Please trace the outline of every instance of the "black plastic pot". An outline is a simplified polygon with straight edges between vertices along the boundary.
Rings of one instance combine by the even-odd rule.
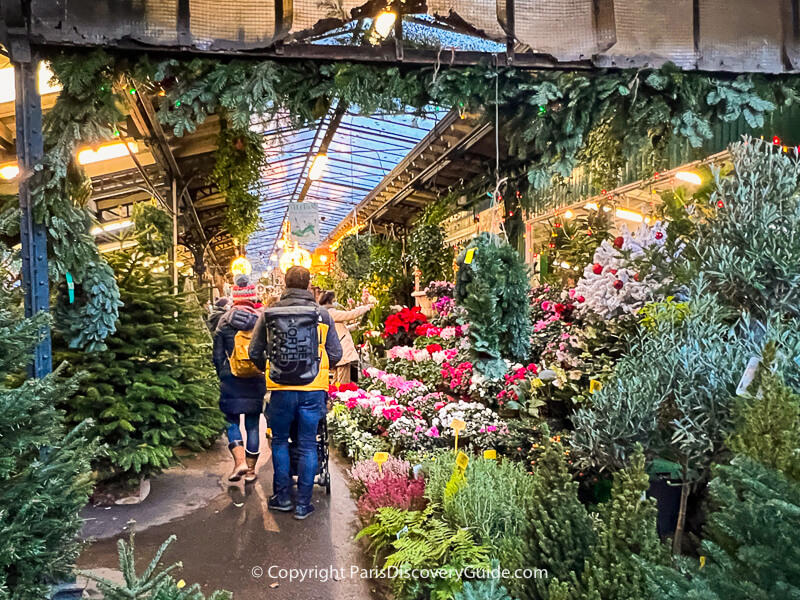
[[[657,475],[651,477],[650,486],[647,493],[647,497],[655,498],[657,503],[657,532],[660,537],[670,536],[675,532],[680,508],[681,486],[680,481],[674,481],[667,477],[656,474]]]

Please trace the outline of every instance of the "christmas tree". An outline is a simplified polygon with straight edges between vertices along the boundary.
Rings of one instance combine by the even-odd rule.
[[[573,598],[591,600],[645,600],[649,597],[646,579],[646,561],[652,564],[663,564],[667,556],[666,548],[660,543],[656,530],[656,512],[655,501],[643,498],[649,487],[649,478],[645,470],[645,458],[640,449],[632,458],[630,468],[615,473],[611,500],[600,508],[601,524],[597,542],[587,560],[577,592],[573,594]]]
[[[192,295],[174,295],[169,274],[152,272],[160,269],[145,265],[151,260],[141,253],[131,255],[121,254],[111,257],[124,303],[116,333],[106,340],[108,350],[90,353],[62,352],[74,370],[86,372],[77,394],[64,403],[70,422],[77,424],[88,418],[95,420],[89,433],[106,444],[106,452],[94,462],[102,479],[125,479],[140,475],[146,476],[170,465],[174,460],[174,448],[180,445],[200,451],[216,438],[223,425],[222,415],[217,408],[217,384],[210,360],[210,339],[202,318],[202,309]]]
[[[32,352],[49,320],[43,313],[29,320],[22,316],[20,288],[9,289],[5,285],[12,280],[7,269],[9,256],[5,249],[0,249],[0,598],[18,600],[38,600],[49,595],[48,582],[60,581],[69,574],[79,549],[75,536],[83,524],[77,513],[85,505],[92,487],[89,460],[95,448],[85,440],[86,426],[78,427],[67,435],[62,412],[55,408],[57,403],[74,392],[77,381],[63,378],[63,368],[43,378],[20,381],[32,357]]]
[[[730,465],[718,467],[710,488],[712,498],[719,508],[710,518],[707,535],[702,544],[700,562],[686,559],[678,561],[678,568],[653,567],[649,579],[654,596],[664,600],[683,600],[687,598],[702,600],[783,600],[800,597],[800,484],[789,480],[780,473],[740,455]]]
[[[565,459],[562,444],[548,441],[540,458],[536,461],[530,507],[528,514],[528,526],[522,536],[512,560],[514,569],[543,569],[547,571],[547,578],[512,579],[509,583],[513,597],[522,600],[545,600],[549,599],[548,580],[557,579],[563,582],[574,582],[576,575],[582,571],[584,562],[595,542],[595,536],[590,516],[578,498],[578,483],[573,481]]]

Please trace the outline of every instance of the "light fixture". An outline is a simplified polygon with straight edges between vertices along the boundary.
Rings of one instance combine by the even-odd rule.
[[[645,224],[649,224],[651,222],[651,218],[649,216],[645,216],[644,218],[644,222]]]
[[[311,267],[312,259],[311,254],[306,250],[300,247],[295,247],[292,251],[286,252],[280,257],[279,266],[281,271],[285,273],[293,266],[301,266],[307,269]]]
[[[19,174],[20,170],[16,163],[9,163],[0,167],[0,176],[2,179],[9,180],[16,178]]]
[[[325,254],[321,255],[320,255],[319,259],[322,264],[323,264],[327,263],[328,258],[327,255],[323,255]]]
[[[15,98],[15,78],[13,65],[0,69],[0,103],[14,102]],[[57,92],[62,89],[60,84],[51,85],[49,81],[53,78],[53,74],[46,62],[40,62],[37,75],[37,86],[40,96]]]
[[[283,248],[285,245],[285,240],[281,238],[277,242],[277,247],[279,248]]]
[[[138,245],[138,241],[132,239],[119,242],[115,242],[106,244],[98,245],[98,250],[100,253],[104,253],[126,249],[133,247]]]
[[[674,174],[675,179],[689,183],[695,185],[702,185],[702,178],[697,174],[693,172],[685,171],[680,171]]]
[[[278,258],[277,254],[276,253],[272,253],[270,257],[270,261],[275,262]]]
[[[319,180],[323,173],[327,164],[328,158],[325,153],[318,153],[313,162],[309,171],[308,178],[313,181]]]
[[[640,223],[644,222],[644,218],[642,214],[635,211],[630,210],[622,208],[617,208],[615,212],[616,217],[622,219]]]
[[[250,275],[252,271],[252,266],[245,256],[240,256],[233,261],[230,268],[232,274],[239,274]]]
[[[603,211],[605,212],[609,212],[611,211],[611,207],[607,205],[604,205],[603,207]]]
[[[374,23],[375,33],[381,38],[386,38],[392,30],[397,17],[396,13],[389,11],[384,11],[377,16]]]
[[[111,232],[130,227],[134,224],[131,220],[123,220],[121,221],[111,222],[103,224],[93,227],[89,232],[94,235],[98,235],[104,232]]]
[[[128,142],[126,149],[126,144],[122,142],[116,142],[103,145],[95,149],[87,149],[83,150],[78,153],[78,161],[81,165],[85,165],[113,159],[128,156],[129,152],[138,153],[138,144],[135,142]]]
[[[563,215],[565,219],[571,219],[575,216],[572,210],[567,209],[564,213]]]
[[[597,203],[593,202],[589,202],[584,205],[584,209],[597,211],[598,207]]]

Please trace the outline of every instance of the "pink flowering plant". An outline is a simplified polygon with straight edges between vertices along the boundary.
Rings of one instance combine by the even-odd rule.
[[[409,412],[393,423],[387,431],[387,438],[394,453],[410,450],[431,450],[443,445],[443,438],[439,426],[430,422],[418,415]]]
[[[437,344],[430,344],[425,348],[416,348],[409,346],[401,346],[393,348],[389,351],[386,368],[387,372],[393,373],[409,379],[415,379],[423,381],[431,388],[435,388],[441,385],[441,365],[447,361],[452,360],[458,355],[459,350],[454,348],[446,349]]]
[[[425,486],[424,479],[410,477],[389,472],[385,472],[382,476],[375,480],[365,483],[365,492],[357,499],[357,509],[360,520],[365,524],[370,523],[378,509],[385,507],[392,507],[402,510],[422,510],[426,504],[426,500],[424,496]]]
[[[358,388],[354,390],[342,390],[331,392],[331,397],[335,404],[342,406],[350,412],[350,418],[355,421],[366,431],[379,433],[385,431],[387,427],[401,416],[407,408],[394,397],[385,395],[377,390],[366,390]]]
[[[391,373],[372,367],[368,367],[363,373],[365,377],[364,384],[367,390],[380,392],[380,393],[397,398],[401,398],[426,392],[428,387],[418,379],[408,379],[395,373]]]
[[[477,450],[488,448],[493,448],[503,445],[508,438],[510,433],[507,424],[496,412],[480,403],[474,402],[459,401],[445,405],[440,409],[437,416],[432,421],[431,426],[436,428],[445,439],[445,446],[454,443],[454,433],[451,424],[454,419],[461,419],[466,425],[466,429],[459,435],[464,443]]]
[[[468,361],[464,361],[457,364],[451,364],[447,362],[441,365],[441,374],[445,386],[452,395],[458,398],[469,398],[471,385],[474,371],[473,364]]]
[[[357,461],[347,473],[349,477],[347,483],[348,487],[355,498],[359,498],[366,490],[367,485],[374,483],[387,476],[408,478],[411,473],[411,464],[407,461],[391,456],[388,459],[381,467],[372,459]]]

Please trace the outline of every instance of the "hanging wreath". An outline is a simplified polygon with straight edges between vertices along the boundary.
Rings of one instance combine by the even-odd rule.
[[[173,224],[172,218],[168,213],[149,203],[138,203],[133,206],[133,220],[135,231],[135,236],[138,243],[138,249],[143,252],[152,256],[160,256],[167,253],[172,245]]]
[[[363,236],[352,235],[343,239],[338,251],[338,260],[341,270],[350,277],[359,280],[367,279],[371,272],[371,260],[370,245],[368,239]]]

